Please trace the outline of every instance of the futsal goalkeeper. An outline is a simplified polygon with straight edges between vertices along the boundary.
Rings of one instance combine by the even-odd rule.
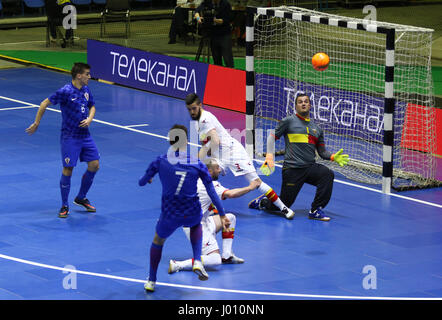
[[[334,172],[326,166],[315,162],[316,150],[322,159],[334,161],[341,166],[347,165],[349,157],[347,154],[342,154],[343,148],[333,154],[326,150],[325,145],[323,131],[309,116],[311,106],[309,97],[305,94],[299,94],[295,100],[295,106],[296,114],[286,117],[279,122],[275,130],[275,135],[269,135],[267,142],[267,149],[266,160],[261,169],[264,174],[269,175],[274,171],[274,140],[284,136],[285,142],[285,155],[282,172],[282,185],[280,195],[281,200],[289,207],[293,204],[304,183],[306,183],[316,186],[316,193],[309,214],[309,218],[322,221],[329,221],[330,217],[326,216],[323,210],[328,203],[332,195],[334,176]],[[262,194],[253,204],[254,208],[271,210],[275,210]]]

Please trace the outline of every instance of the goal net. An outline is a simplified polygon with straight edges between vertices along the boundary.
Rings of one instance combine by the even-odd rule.
[[[370,184],[382,184],[384,192],[390,192],[390,186],[397,190],[433,186],[441,183],[435,180],[436,160],[436,127],[430,59],[433,30],[408,26],[338,16],[296,7],[282,7],[270,8],[248,8],[248,16],[246,42],[247,103],[248,131],[253,130],[253,151],[255,156],[264,156],[267,136],[280,120],[295,113],[294,100],[298,92],[309,95],[312,106],[310,116],[323,129],[327,150],[333,153],[342,148],[351,158],[347,166],[341,167],[330,161],[316,160],[353,180]],[[318,52],[326,52],[330,58],[328,70],[316,72],[311,63],[311,57]],[[285,149],[284,138],[276,142],[276,154],[283,154]]]

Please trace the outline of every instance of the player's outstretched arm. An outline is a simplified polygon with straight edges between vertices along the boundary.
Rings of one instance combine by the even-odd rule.
[[[156,160],[151,163],[146,171],[146,173],[138,180],[139,186],[144,186],[148,183],[152,183],[153,178],[158,171],[159,169],[159,156]]]
[[[227,190],[223,193],[223,197],[226,198],[237,198],[242,196],[254,190],[259,187],[260,183],[259,180],[254,180],[250,182],[249,186],[244,187],[240,188],[231,189]]]
[[[30,135],[31,135],[37,130],[44,113],[45,113],[46,108],[51,104],[50,100],[47,98],[41,102],[34,121],[25,131]]]
[[[347,154],[342,154],[343,150],[344,149],[341,149],[337,152],[333,154],[326,150],[324,145],[322,143],[321,145],[317,147],[317,149],[319,156],[323,159],[333,161],[335,162],[342,167],[343,166],[344,166],[348,163],[349,159],[349,155]]]

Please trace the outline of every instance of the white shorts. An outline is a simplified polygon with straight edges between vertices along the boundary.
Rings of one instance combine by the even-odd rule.
[[[216,250],[220,250],[216,239],[216,225],[213,216],[209,216],[208,218],[202,221],[202,231],[203,235],[202,246],[202,255],[207,255],[212,252]]]
[[[248,173],[256,172],[256,168],[254,166],[253,161],[249,157],[245,149],[239,142],[235,142],[228,150],[221,150],[220,159],[217,159],[221,168],[224,170],[229,169],[235,176],[239,176],[244,175]]]
[[[206,219],[202,220],[201,225],[202,223],[202,255],[207,255],[212,252],[219,249],[219,247],[216,238],[216,225],[213,216],[210,216]],[[184,226],[183,230],[188,240],[190,241],[190,228]]]

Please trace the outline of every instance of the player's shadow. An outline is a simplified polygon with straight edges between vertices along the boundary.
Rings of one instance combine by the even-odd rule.
[[[252,214],[248,212],[241,212],[233,210],[226,210],[226,212],[230,212],[234,214],[241,219],[249,219],[256,218],[258,215],[260,218],[264,217],[268,217],[270,218],[274,216],[280,217],[285,219],[285,215],[278,210],[273,210],[263,209],[261,210],[253,210],[253,212],[258,212],[258,214]],[[309,211],[311,210],[300,208],[293,209],[295,213],[294,220],[300,217],[308,219]],[[341,218],[345,219],[349,217],[338,213],[327,210],[323,210],[327,216],[328,216],[332,219]]]
[[[294,208],[296,209],[292,209],[295,213],[294,219],[301,217],[302,218],[308,218],[310,210],[308,209],[298,209]],[[340,215],[333,212],[331,212],[327,210],[323,210],[327,216],[328,216],[332,219],[339,217],[345,218],[345,216]],[[281,217],[285,217],[280,211],[268,210],[263,210],[264,212],[269,214],[271,215],[275,215]]]

